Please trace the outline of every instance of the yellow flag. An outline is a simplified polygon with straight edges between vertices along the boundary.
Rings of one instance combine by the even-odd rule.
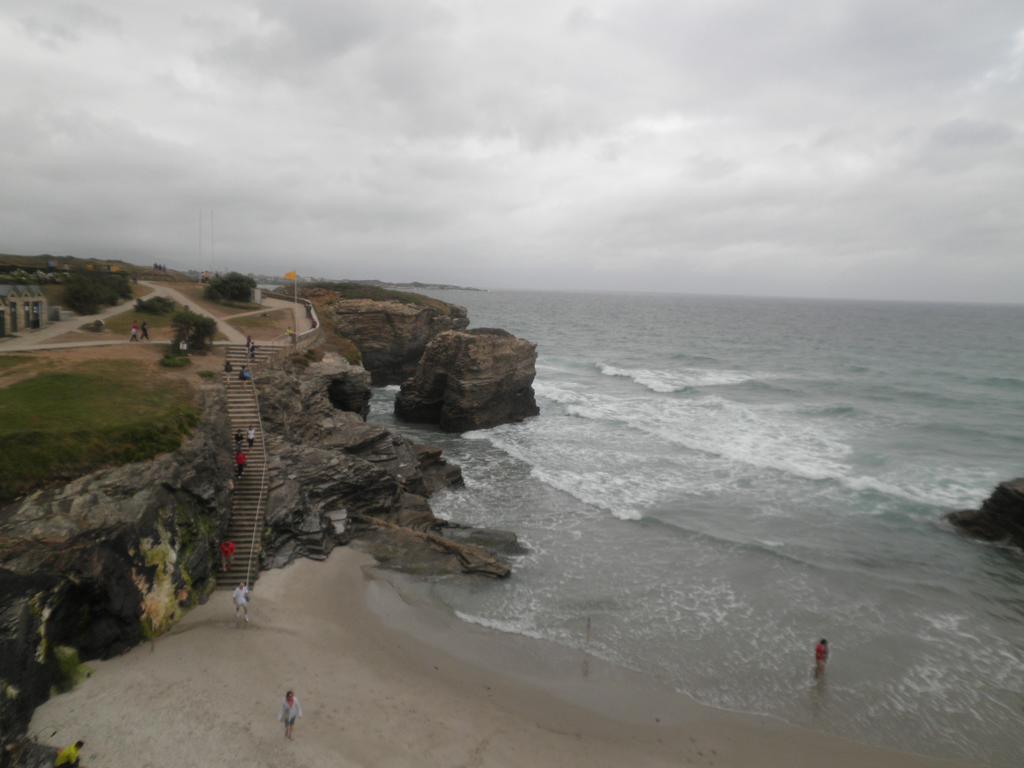
[[[290,280],[294,281],[297,280],[297,274],[294,270],[283,275],[283,279]]]

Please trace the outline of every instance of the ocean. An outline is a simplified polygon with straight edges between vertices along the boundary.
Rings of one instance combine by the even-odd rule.
[[[963,538],[942,518],[947,510],[978,507],[999,481],[1024,475],[1024,306],[958,305],[630,294],[434,291],[430,295],[467,307],[473,327],[501,327],[538,344],[536,391],[541,415],[526,422],[458,435],[395,422],[391,413],[396,386],[375,390],[370,419],[437,446],[464,469],[466,488],[441,493],[430,502],[437,515],[469,524],[515,530],[529,549],[508,581],[437,579],[429,591],[464,620],[502,631],[544,638],[584,651],[673,686],[709,706],[767,715],[863,741],[931,755],[969,757],[991,765],[1014,765],[1024,751],[1024,553]],[[814,644],[827,637],[832,653],[824,681],[812,679]]]

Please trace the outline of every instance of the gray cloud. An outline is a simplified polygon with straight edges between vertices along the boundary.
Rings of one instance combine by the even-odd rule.
[[[461,0],[419,0],[186,3],[156,6],[113,0],[99,7],[10,1],[0,12],[0,65],[5,73],[5,98],[0,105],[0,250],[108,255],[197,267],[199,210],[214,213],[214,266],[277,272],[470,283],[486,286],[621,289],[934,299],[1019,301],[1024,269],[1018,201],[1024,197],[1024,9],[1016,2],[916,2],[678,3],[662,0],[503,4],[492,8]]]

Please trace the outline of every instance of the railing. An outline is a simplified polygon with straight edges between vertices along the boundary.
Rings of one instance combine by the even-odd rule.
[[[256,541],[257,533],[262,531],[262,509],[266,487],[266,481],[269,465],[269,458],[267,450],[267,436],[262,421],[262,417],[256,385],[255,375],[252,376],[251,382],[260,432],[261,447],[263,455],[263,466],[260,480],[259,493],[257,497],[256,512],[246,571],[246,586],[250,584],[252,569],[253,558],[256,551]]]
[[[292,351],[301,351],[313,346],[323,338],[323,330],[315,306],[308,300],[300,297],[296,300],[302,304],[309,310],[309,315],[313,322],[313,327],[300,333],[282,335],[273,340],[289,338]],[[296,301],[293,296],[272,292],[263,292],[262,296],[267,296],[291,302]]]

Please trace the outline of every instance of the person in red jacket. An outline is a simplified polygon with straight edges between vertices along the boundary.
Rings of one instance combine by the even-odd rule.
[[[234,542],[230,540],[226,540],[220,544],[220,552],[222,560],[222,571],[227,571],[231,564],[235,554],[236,546]]]
[[[815,670],[815,677],[820,677],[824,674],[829,652],[828,643],[827,639],[822,638],[815,648],[815,659],[816,663]]]
[[[247,457],[245,453],[240,450],[235,454],[236,475],[239,479],[242,477],[247,461]]]

